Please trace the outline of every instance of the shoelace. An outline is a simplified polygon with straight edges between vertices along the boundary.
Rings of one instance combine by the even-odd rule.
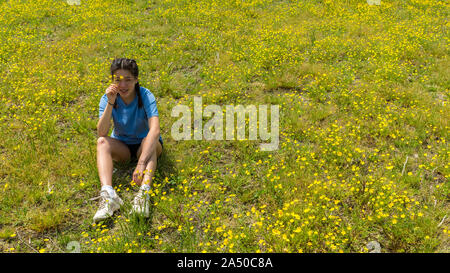
[[[100,191],[100,195],[96,197],[90,199],[88,200],[94,201],[100,199],[99,206],[99,210],[104,209],[106,207],[107,201],[108,201],[104,195],[102,195],[102,192],[105,192],[106,194],[106,191]]]

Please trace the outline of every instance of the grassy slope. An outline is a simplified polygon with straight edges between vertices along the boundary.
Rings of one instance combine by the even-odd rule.
[[[0,34],[0,156],[0,247],[2,251],[24,252],[37,251],[64,252],[69,241],[80,241],[82,251],[221,252],[353,252],[366,251],[367,241],[379,241],[383,252],[449,252],[449,222],[441,220],[448,214],[449,178],[448,33],[448,5],[443,1],[382,1],[382,6],[369,6],[363,1],[234,1],[224,4],[219,1],[82,1],[80,6],[68,6],[65,1],[1,1]],[[140,68],[140,83],[151,90],[157,98],[165,149],[155,177],[152,217],[148,221],[128,217],[126,212],[136,189],[130,182],[133,165],[118,165],[113,181],[127,205],[113,220],[96,226],[90,223],[98,204],[88,200],[99,193],[95,154],[98,102],[108,84],[111,58],[123,56],[136,59]],[[169,135],[176,118],[171,117],[171,108],[180,103],[192,106],[194,95],[203,95],[203,104],[280,105],[280,148],[275,152],[259,152],[259,141],[174,141]]]

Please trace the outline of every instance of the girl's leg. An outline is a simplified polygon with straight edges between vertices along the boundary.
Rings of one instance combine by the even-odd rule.
[[[129,160],[131,156],[128,148],[122,141],[106,136],[108,137],[99,137],[97,141],[97,164],[100,181],[102,186],[108,185],[112,187],[113,161],[125,161]]]
[[[157,140],[156,143],[156,147],[151,154],[149,161],[148,161],[145,169],[145,173],[143,179],[141,183],[148,184],[150,187],[152,184],[152,179],[154,175],[157,165],[157,158],[161,155],[162,151],[162,147],[161,143]],[[139,158],[142,152],[142,145],[146,139],[147,138],[144,138],[137,152],[137,158]]]
[[[149,158],[145,166],[143,179],[138,179],[137,183],[139,184],[140,188],[133,202],[132,212],[140,214],[146,217],[150,217],[150,197],[147,191],[148,191],[152,184],[152,178],[153,178],[157,163],[157,158],[162,152],[162,147],[160,142],[156,140],[156,143],[152,143],[151,147],[149,149],[145,154],[148,152]],[[137,156],[139,159],[142,153],[142,147],[146,140],[145,137],[137,153]],[[141,173],[143,171],[139,168],[143,167],[138,165],[139,167],[138,173]]]

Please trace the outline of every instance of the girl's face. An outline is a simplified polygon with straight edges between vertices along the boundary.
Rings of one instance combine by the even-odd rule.
[[[122,69],[118,69],[114,74],[113,77],[113,83],[117,85],[119,88],[119,94],[122,98],[127,99],[135,98],[134,97],[135,89],[135,85],[138,81],[138,79],[133,76],[130,71]]]

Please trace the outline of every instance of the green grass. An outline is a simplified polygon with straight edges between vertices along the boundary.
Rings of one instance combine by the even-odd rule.
[[[1,1],[0,34],[0,224],[0,251],[5,252],[69,252],[68,243],[78,241],[82,252],[367,252],[367,242],[380,242],[382,252],[449,252],[449,119],[448,4],[443,1],[382,1],[381,6],[370,6],[364,1],[227,1],[82,1],[80,6],[70,6],[64,1]],[[153,92],[157,99],[164,150],[154,178],[151,218],[128,217],[128,210],[138,186],[130,184],[133,164],[116,164],[113,183],[126,205],[108,221],[93,226],[92,219],[98,204],[88,199],[98,195],[100,188],[96,165],[96,127],[99,101],[109,83],[109,66],[114,57],[136,58],[140,71],[140,84]],[[193,105],[193,96],[202,96],[204,106],[280,104],[280,143],[278,151],[269,152],[259,151],[260,141],[175,141],[171,136],[171,126],[176,120],[170,113],[177,104]]]

